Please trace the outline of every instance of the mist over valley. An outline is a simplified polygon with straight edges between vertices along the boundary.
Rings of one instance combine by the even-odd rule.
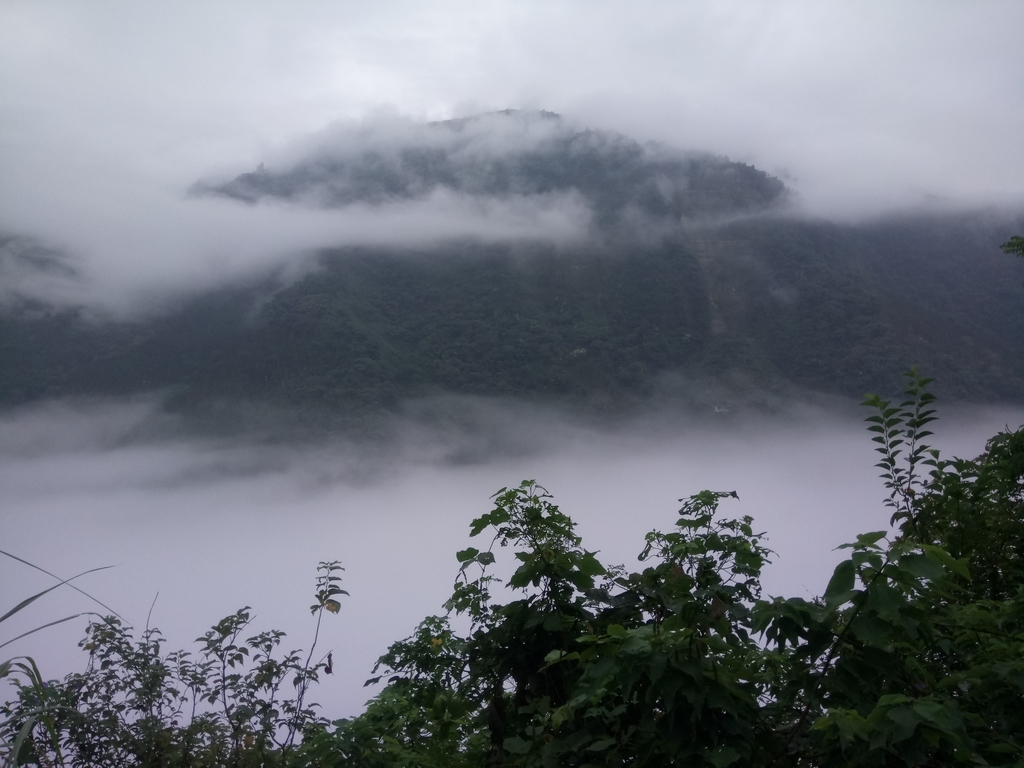
[[[284,629],[284,646],[308,648],[317,625],[323,675],[313,694],[329,718],[357,716],[388,679],[363,687],[378,657],[469,581],[467,567],[487,567],[489,532],[470,538],[470,521],[493,509],[496,491],[535,479],[577,524],[584,552],[634,571],[649,532],[671,530],[689,496],[712,489],[723,518],[753,517],[746,539],[773,551],[761,581],[765,595],[833,611],[842,544],[901,525],[873,437],[898,433],[865,427],[867,393],[900,403],[907,384],[929,376],[938,420],[903,451],[972,459],[1024,424],[1024,262],[1000,247],[1024,231],[1024,169],[1018,147],[1024,124],[1017,5],[970,9],[911,2],[903,12],[842,2],[827,11],[796,3],[649,8],[630,15],[569,3],[563,10],[400,3],[401,12],[301,3],[299,12],[184,3],[178,15],[100,2],[94,15],[61,1],[41,9],[15,3],[0,8],[0,318],[0,551],[0,574],[15,602],[96,568],[0,619],[0,643],[67,615],[76,617],[13,641],[5,651],[33,656],[48,680],[82,670],[86,655],[77,645],[88,621],[114,611],[136,631],[159,626],[167,649],[184,648],[221,618],[251,605],[254,630]],[[345,596],[320,594],[309,615],[317,563],[340,560]],[[629,625],[632,593],[609,597],[608,582],[579,592]],[[724,614],[712,599],[695,621],[746,621],[744,597]],[[439,658],[452,647],[439,631],[428,649]],[[522,636],[554,631],[543,621]],[[1006,498],[1020,501],[1018,475]]]
[[[706,488],[738,492],[722,512],[750,516],[776,554],[764,577],[765,594],[811,597],[821,592],[841,554],[833,549],[864,531],[886,528],[889,516],[861,410],[852,400],[790,406],[773,415],[694,415],[692,411],[663,409],[613,426],[541,408],[498,400],[434,403],[433,409],[460,413],[440,423],[434,415],[395,423],[388,439],[321,437],[314,441],[262,444],[245,439],[197,438],[151,401],[47,403],[8,411],[0,422],[0,482],[4,489],[4,548],[65,577],[98,566],[115,566],[76,581],[136,627],[160,626],[170,648],[184,648],[207,627],[245,604],[254,607],[257,628],[285,629],[289,647],[308,645],[311,628],[307,606],[316,561],[340,559],[346,566],[342,614],[325,624],[323,640],[347,661],[318,687],[317,700],[336,717],[355,715],[375,689],[362,688],[378,655],[424,616],[440,613],[458,573],[455,552],[479,541],[468,538],[470,521],[490,509],[492,493],[536,478],[577,523],[585,544],[606,562],[634,568],[646,533],[671,527],[681,498]],[[1024,409],[945,407],[933,443],[948,455],[974,456],[997,430],[1024,422]],[[80,670],[80,625],[73,621],[11,646],[30,649],[52,676]],[[74,592],[64,591],[9,624],[10,637],[38,625],[43,618],[101,609]],[[28,592],[50,586],[51,580],[9,560],[0,566],[4,579]]]

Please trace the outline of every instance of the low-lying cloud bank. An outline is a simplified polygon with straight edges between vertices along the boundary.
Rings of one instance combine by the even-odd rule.
[[[258,628],[281,627],[288,632],[287,646],[309,645],[308,598],[318,560],[343,560],[349,597],[321,634],[324,652],[334,649],[337,673],[315,695],[332,717],[356,712],[369,693],[361,687],[376,656],[428,614],[439,613],[458,569],[454,553],[466,546],[469,521],[489,509],[490,494],[529,477],[543,483],[576,521],[587,548],[601,550],[603,562],[633,564],[647,530],[671,527],[680,498],[706,488],[738,491],[739,501],[729,500],[722,514],[751,515],[778,554],[765,579],[767,593],[809,596],[820,593],[838,556],[832,549],[863,531],[885,528],[889,516],[870,438],[853,403],[798,407],[774,417],[696,420],[667,410],[612,427],[592,425],[554,410],[498,403],[464,402],[460,419],[409,418],[385,445],[341,439],[273,444],[187,438],[149,402],[49,403],[0,416],[0,481],[5,549],[64,576],[98,566],[117,566],[77,582],[137,627],[144,626],[156,595],[151,622],[165,630],[170,648],[186,646],[209,625],[243,605],[254,606]],[[944,409],[934,441],[946,454],[973,456],[996,429],[1024,422],[1020,409]],[[31,652],[52,676],[80,668],[84,659],[75,648],[84,618],[10,646],[11,653]],[[20,624],[4,624],[5,635],[72,613],[99,608],[72,591],[59,590],[24,614]],[[0,574],[23,597],[53,581],[4,558]]]

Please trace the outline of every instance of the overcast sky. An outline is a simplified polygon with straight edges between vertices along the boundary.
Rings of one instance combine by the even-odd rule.
[[[236,174],[333,123],[382,119],[425,121],[513,107],[555,110],[579,124],[729,156],[782,176],[810,213],[855,216],[914,206],[1024,205],[1024,3],[1017,1],[712,2],[327,2],[58,2],[2,0],[0,18],[0,230],[34,235],[73,251],[105,296],[139,295],[163,286],[199,286],[280,258],[283,252],[395,231],[399,220],[452,233],[506,232],[531,219],[520,211],[464,209],[464,201],[434,200],[435,208],[321,214],[309,211],[245,210],[227,201],[185,199],[184,190],[199,177]],[[536,225],[557,235],[574,224],[571,210]]]

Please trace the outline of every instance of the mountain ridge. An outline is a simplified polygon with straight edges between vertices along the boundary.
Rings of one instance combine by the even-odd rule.
[[[538,196],[575,189],[580,179],[596,224],[574,242],[450,240],[417,246],[343,245],[320,250],[287,280],[273,271],[182,299],[162,313],[132,320],[106,319],[83,308],[52,306],[8,292],[0,310],[0,406],[10,407],[47,398],[164,392],[171,407],[199,410],[214,402],[250,402],[355,415],[399,409],[404,401],[441,394],[533,398],[607,412],[665,394],[667,381],[709,383],[740,401],[809,390],[858,398],[867,391],[900,392],[900,374],[912,365],[937,378],[941,395],[954,400],[1024,402],[1024,264],[1000,254],[998,245],[1023,227],[1024,217],[987,212],[891,217],[853,224],[800,219],[785,210],[786,187],[762,171],[716,157],[650,149],[622,136],[568,128],[555,115],[509,120],[507,114],[444,124],[320,140],[340,157],[333,166],[315,148],[295,157],[292,174],[265,169],[202,192],[257,206],[269,198],[301,206],[344,207],[362,189],[361,204],[380,205],[430,194],[440,179],[467,196],[495,194]],[[0,242],[0,274],[55,269],[54,252],[41,248],[38,260],[20,239],[7,258]],[[403,155],[402,131],[411,132],[413,155]],[[676,399],[693,404],[695,397],[676,386]],[[258,191],[246,199],[238,179]],[[437,151],[433,161],[420,163],[426,151]]]
[[[733,214],[760,212],[780,206],[788,196],[784,183],[755,167],[710,154],[674,150],[664,145],[643,144],[616,132],[569,128],[555,112],[522,113],[508,110],[467,118],[422,124],[392,139],[353,133],[332,142],[328,139],[282,169],[260,167],[222,183],[196,182],[191,194],[223,197],[250,204],[272,199],[331,209],[357,203],[381,204],[398,200],[421,199],[437,188],[476,197],[530,196],[572,191],[581,194],[604,226],[620,224],[632,208],[654,219],[705,219]]]

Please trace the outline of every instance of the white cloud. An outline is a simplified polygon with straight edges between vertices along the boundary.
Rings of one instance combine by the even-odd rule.
[[[266,214],[274,223],[261,224],[225,207],[180,201],[184,190],[197,178],[245,171],[335,121],[360,121],[388,110],[421,121],[509,107],[550,108],[585,124],[690,149],[707,150],[787,174],[807,211],[852,217],[942,199],[947,205],[1024,204],[1024,161],[1018,138],[1024,134],[1024,57],[1016,37],[1024,24],[1024,5],[1012,0],[965,4],[948,0],[819,3],[806,0],[619,4],[512,2],[402,2],[372,5],[349,2],[183,2],[163,5],[97,0],[93,2],[8,2],[0,6],[0,229],[33,235],[83,253],[106,297],[186,286],[263,263],[295,231],[323,231],[299,212]],[[238,228],[255,230],[260,247],[239,245]],[[290,252],[320,242],[297,235]]]

